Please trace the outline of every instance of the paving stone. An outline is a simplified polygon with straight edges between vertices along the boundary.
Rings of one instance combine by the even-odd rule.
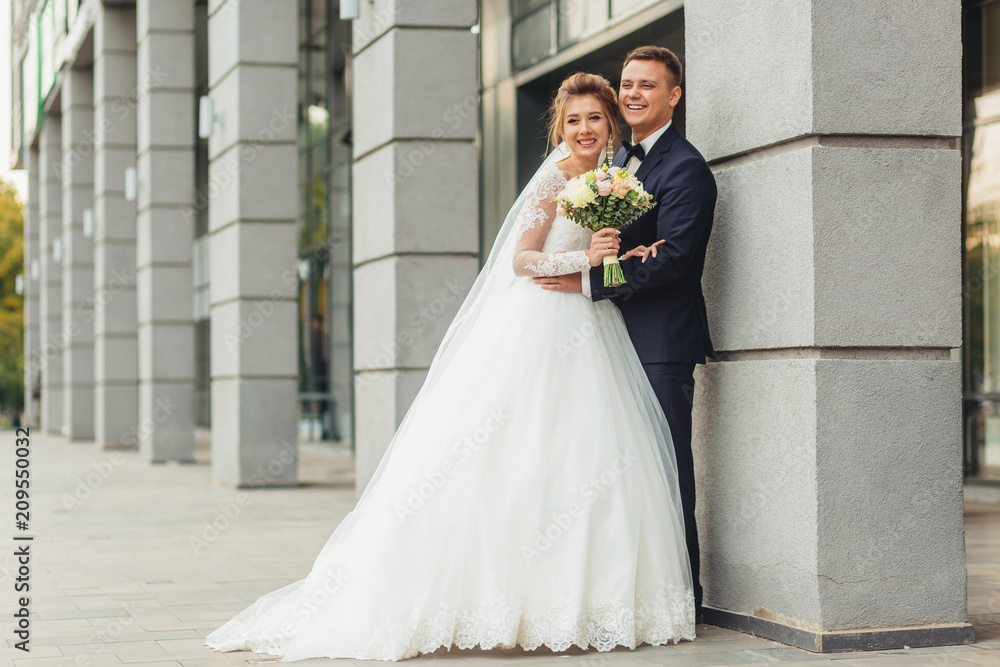
[[[260,596],[305,576],[333,530],[353,506],[355,496],[350,485],[245,491],[212,486],[206,452],[199,454],[201,463],[181,466],[150,466],[135,452],[122,452],[122,464],[84,500],[68,511],[61,500],[107,456],[92,443],[68,443],[58,436],[33,436],[35,535],[45,535],[33,560],[34,582],[32,652],[26,655],[9,647],[0,650],[0,667],[72,667],[74,656],[87,655],[90,665],[141,664],[147,667],[221,667],[277,664],[277,658],[248,652],[217,653],[203,646],[204,637]],[[413,665],[461,667],[507,664],[558,667],[677,667],[777,663],[785,665],[828,663],[841,667],[912,665],[951,667],[1000,664],[1000,505],[967,502],[966,530],[969,565],[969,617],[977,629],[978,642],[973,646],[819,655],[722,628],[699,624],[697,641],[657,647],[622,648],[606,653],[573,649],[556,655],[547,650],[440,651],[413,660]],[[243,492],[251,499],[225,531],[204,540],[204,528]],[[378,661],[316,659],[296,662],[297,666],[334,665],[377,667]],[[319,465],[310,475],[323,468],[321,451],[311,451],[303,465]],[[0,484],[0,503],[10,503],[10,488]],[[8,600],[1,600],[0,614],[11,608]]]
[[[962,667],[969,664],[980,665],[988,665],[994,667],[1000,664],[1000,650],[984,650],[978,653],[965,653],[954,656],[959,662],[954,663],[954,667]],[[949,664],[948,667],[953,667]]]
[[[681,642],[675,648],[683,653],[694,654],[759,649],[766,649],[781,648],[785,646],[781,643],[759,638],[744,636],[740,639],[730,640],[705,640],[697,639],[693,642]]]
[[[30,653],[26,653],[17,649],[12,648],[8,648],[0,650],[0,659],[11,659],[15,660],[24,659],[38,659],[63,656],[59,647],[50,646],[48,647],[31,647]]]
[[[879,655],[862,658],[855,658],[847,659],[840,663],[840,667],[963,667],[967,664],[959,660],[957,656],[951,655],[935,656],[939,659],[934,659],[926,655]]]
[[[748,651],[724,651],[709,653],[686,654],[678,651],[676,653],[654,661],[646,660],[655,664],[673,667],[713,667],[748,664],[763,664],[771,662],[768,658],[756,655]]]
[[[14,667],[75,667],[74,659],[65,657],[39,657],[37,658],[23,658],[14,660]],[[87,665],[97,667],[104,665],[117,665],[122,663],[117,657],[112,654],[93,656],[88,659]]]
[[[752,649],[748,652],[767,658],[771,661],[784,663],[795,662],[829,661],[830,655],[812,653],[798,648],[785,647],[781,648]]]

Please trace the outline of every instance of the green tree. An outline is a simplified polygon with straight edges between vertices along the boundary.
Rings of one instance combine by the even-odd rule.
[[[14,186],[0,179],[0,408],[4,411],[21,410],[23,406],[24,375],[23,342],[24,329],[23,314],[23,296],[17,293],[16,286],[17,276],[23,274],[23,208]]]

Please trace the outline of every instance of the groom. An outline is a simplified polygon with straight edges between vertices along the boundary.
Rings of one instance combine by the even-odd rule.
[[[592,237],[592,248],[611,247],[627,250],[663,241],[645,262],[638,256],[620,262],[627,283],[618,287],[603,286],[603,265],[578,274],[533,279],[545,289],[582,292],[596,301],[610,298],[619,307],[632,341],[668,421],[676,455],[687,542],[693,576],[697,621],[701,622],[702,589],[699,574],[700,558],[695,515],[695,486],[691,440],[695,365],[716,356],[711,343],[701,281],[717,195],[714,177],[702,155],[673,127],[672,114],[681,97],[682,66],[676,55],[667,48],[646,45],[629,52],[624,64],[619,95],[619,109],[632,131],[632,142],[624,142],[613,163],[635,174],[657,203],[656,207],[616,235],[612,230],[599,232]]]

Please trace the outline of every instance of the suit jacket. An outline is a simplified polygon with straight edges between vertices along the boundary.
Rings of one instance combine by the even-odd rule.
[[[592,267],[589,274],[592,300],[611,299],[619,307],[639,358],[644,363],[705,363],[705,356],[715,358],[708,326],[707,313],[701,283],[707,246],[713,222],[717,193],[714,176],[704,158],[677,130],[673,123],[655,143],[635,173],[657,203],[656,207],[622,230],[620,237],[622,253],[639,245],[649,246],[662,238],[666,242],[657,247],[657,256],[642,263],[639,257],[620,262],[627,283],[618,287],[604,287],[602,266]],[[626,152],[622,148],[615,157],[614,164],[624,168]]]

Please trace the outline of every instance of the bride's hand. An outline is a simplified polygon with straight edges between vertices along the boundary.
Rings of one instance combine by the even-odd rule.
[[[630,250],[623,256],[620,259],[624,260],[633,257],[642,256],[642,263],[645,263],[649,256],[656,257],[656,247],[666,242],[664,240],[660,240],[648,247],[646,246],[640,245]]]
[[[603,264],[603,258],[607,256],[616,255],[620,248],[620,242],[618,237],[619,231],[611,228],[603,228],[593,234],[591,241],[591,246],[587,253],[591,266],[597,266]]]

